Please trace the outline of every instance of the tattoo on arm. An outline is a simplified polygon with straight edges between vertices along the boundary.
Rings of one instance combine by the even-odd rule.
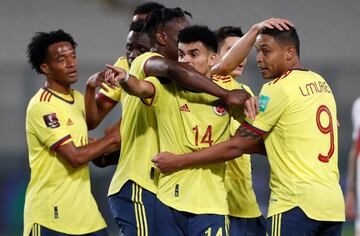
[[[254,140],[260,138],[258,137],[262,136],[254,132],[242,125],[237,129],[236,134],[236,135],[240,135],[242,137],[248,137]]]

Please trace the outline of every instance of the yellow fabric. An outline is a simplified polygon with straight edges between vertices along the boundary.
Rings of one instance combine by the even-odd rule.
[[[247,120],[249,126],[260,133],[268,132],[264,139],[271,170],[270,184],[271,192],[268,216],[272,216],[286,211],[297,206],[301,208],[309,218],[322,221],[344,221],[344,199],[339,183],[338,160],[338,146],[337,113],[335,101],[330,87],[320,75],[310,71],[293,70],[264,85],[261,91],[259,101],[261,111],[253,122]],[[326,155],[330,152],[332,154],[328,162],[319,160],[319,154]]]
[[[116,102],[123,101],[124,97],[125,97],[125,93],[124,93],[122,88],[120,87],[112,88],[107,85],[108,84],[103,83],[103,85],[109,90],[107,91],[103,90],[105,89],[100,89],[99,92],[105,96]],[[121,68],[128,72],[129,70],[129,66],[126,57],[119,57],[115,63],[114,66]]]
[[[234,217],[249,218],[259,217],[261,214],[252,185],[251,163],[250,156],[251,155],[246,154],[242,155],[242,156],[226,162],[225,182],[225,186],[227,193],[227,197],[229,208],[229,215]],[[230,76],[213,76],[214,81],[222,81],[223,87],[229,90],[233,89],[237,89],[241,88],[244,89],[252,95],[253,94],[250,88],[244,84],[238,82]],[[234,135],[237,129],[240,125],[240,123],[232,118],[231,119],[231,135]]]
[[[151,103],[157,117],[159,130],[160,148],[161,151],[167,151],[178,154],[191,152],[203,149],[220,142],[227,140],[230,136],[230,116],[218,98],[205,94],[192,92],[181,88],[175,83],[161,84],[157,78],[153,77],[149,77],[145,80],[149,81],[154,85],[156,92]],[[228,214],[228,207],[226,199],[226,192],[224,184],[225,163],[207,165],[200,167],[187,169],[165,175],[161,174],[159,178],[157,195],[158,199],[168,206],[180,211],[190,212],[196,214]]]
[[[98,209],[97,205],[91,193],[90,186],[89,169],[87,164],[75,169],[71,167],[69,163],[56,153],[53,149],[60,145],[73,141],[76,146],[81,146],[86,144],[88,139],[85,117],[85,112],[84,99],[82,94],[74,90],[71,95],[65,96],[49,90],[40,89],[37,93],[30,101],[27,109],[26,120],[26,132],[29,154],[29,162],[31,170],[31,178],[26,192],[24,212],[24,235],[28,236],[34,223],[37,223],[53,230],[69,234],[84,234],[96,231],[106,227],[106,224]]]
[[[125,94],[124,99],[122,102],[122,123],[120,129],[122,136],[121,152],[118,164],[110,185],[108,193],[109,196],[117,193],[128,180],[132,180],[144,188],[156,194],[156,168],[151,161],[152,157],[159,153],[159,147],[157,131],[157,124],[154,112],[151,108],[144,106],[139,98],[123,93]],[[136,58],[132,63],[130,73],[140,79],[144,79],[145,77],[143,69],[145,63],[151,56],[160,56],[160,54],[154,53],[145,53]]]

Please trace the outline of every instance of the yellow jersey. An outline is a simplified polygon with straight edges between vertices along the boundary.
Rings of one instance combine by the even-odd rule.
[[[151,161],[152,157],[159,153],[159,145],[157,131],[157,124],[154,112],[151,108],[144,106],[139,98],[123,92],[124,96],[122,102],[122,121],[120,129],[122,138],[120,158],[109,188],[108,194],[109,196],[117,193],[128,180],[132,180],[149,191],[156,193],[156,183],[158,174],[154,165]],[[160,54],[154,53],[144,53],[138,57],[133,61],[129,73],[135,76],[139,79],[145,79],[144,67],[148,59],[153,56],[160,56]]]
[[[55,152],[56,148],[69,142],[73,141],[76,146],[81,146],[87,144],[88,140],[85,113],[84,99],[82,94],[74,89],[70,95],[63,95],[46,88],[42,88],[33,96],[28,105],[26,117],[26,133],[31,173],[30,181],[28,185],[25,198],[24,217],[24,236],[28,236],[34,223],[36,223],[53,230],[68,234],[85,234],[105,228],[106,224],[91,193],[89,173],[89,166],[85,164],[78,168],[72,168],[70,164]]]
[[[271,170],[270,183],[271,193],[268,213],[269,217],[286,211],[299,206],[309,218],[321,221],[344,221],[344,201],[342,191],[339,184],[338,157],[338,144],[337,113],[335,100],[332,91],[326,81],[319,75],[313,72],[304,70],[289,70],[281,76],[264,85],[261,91],[259,99],[260,112],[254,121],[245,120],[244,125],[258,133],[263,135]]]
[[[227,140],[230,136],[230,117],[228,113],[226,105],[216,97],[206,94],[193,92],[183,88],[175,83],[166,83],[162,84],[156,77],[149,77],[145,79],[153,84],[156,92],[152,98],[144,101],[154,109],[158,123],[160,146],[160,151],[168,151],[177,154],[187,153],[197,151],[211,146],[214,144]],[[216,214],[223,215],[228,214],[228,208],[224,183],[225,163],[215,164],[181,170],[170,174],[160,174],[158,186],[157,198],[165,204],[179,211],[190,212],[196,214]]]
[[[225,186],[227,193],[227,198],[229,209],[229,215],[234,217],[249,218],[259,217],[261,214],[252,185],[251,162],[249,154],[245,154],[241,156],[232,160],[226,162],[225,182]],[[238,82],[231,76],[212,76],[213,81],[222,81],[223,87],[229,90],[243,88],[252,95],[253,94],[250,88],[244,84]],[[231,117],[231,135],[234,135],[237,129],[240,125],[240,123]]]

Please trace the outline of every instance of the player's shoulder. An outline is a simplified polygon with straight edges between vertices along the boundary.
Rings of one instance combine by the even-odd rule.
[[[136,58],[135,59],[133,62],[134,63],[143,63],[149,59],[153,57],[163,57],[162,55],[156,52],[148,52],[144,53]]]
[[[126,57],[122,56],[120,56],[120,58],[119,56],[114,64],[114,66],[121,68],[127,71],[129,71],[129,65]]]
[[[353,110],[356,110],[360,112],[360,97],[358,97],[353,103]]]

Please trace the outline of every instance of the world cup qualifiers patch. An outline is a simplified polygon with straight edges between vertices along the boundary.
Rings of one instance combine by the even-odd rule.
[[[212,107],[213,111],[219,116],[225,116],[223,115],[227,114],[228,107],[227,104],[226,104],[220,100],[217,100],[213,106]]]
[[[262,95],[261,94],[258,100],[259,108],[259,110],[262,112],[264,112],[266,109],[268,103],[270,99],[270,97]]]
[[[47,127],[52,128],[56,128],[60,126],[59,120],[58,119],[56,115],[56,113],[49,113],[51,114],[44,115],[43,118]]]

